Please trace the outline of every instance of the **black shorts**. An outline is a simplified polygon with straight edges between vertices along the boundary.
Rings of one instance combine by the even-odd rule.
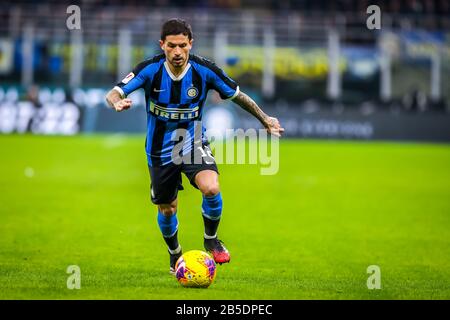
[[[192,186],[198,189],[198,187],[195,182],[195,177],[200,171],[207,170],[213,170],[219,174],[217,166],[213,157],[211,156],[201,158],[202,162],[197,164],[193,161],[190,163],[173,164],[173,163],[161,166],[149,166],[149,170],[151,181],[151,201],[155,204],[169,204],[177,198],[178,190],[183,190],[181,173],[184,173],[190,182]],[[209,147],[204,145],[204,149],[210,153]]]

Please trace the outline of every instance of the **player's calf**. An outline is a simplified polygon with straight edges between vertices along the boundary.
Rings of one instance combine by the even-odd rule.
[[[169,204],[163,204],[158,206],[158,223],[165,242],[166,242],[170,256],[170,273],[174,274],[175,270],[175,264],[178,258],[181,256],[182,252],[180,244],[179,244],[177,235],[178,233],[178,221],[176,213],[177,209],[177,202],[176,200]]]
[[[220,192],[215,195],[211,196],[203,196],[202,210],[205,229],[204,240],[204,246],[207,251],[211,253],[216,263],[226,263],[230,261],[230,255],[228,251],[221,241],[217,237],[217,231],[221,216],[222,212],[222,198]]]

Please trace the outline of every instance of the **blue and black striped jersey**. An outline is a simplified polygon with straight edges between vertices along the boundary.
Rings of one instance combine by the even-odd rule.
[[[149,166],[161,166],[172,162],[172,151],[176,142],[173,139],[176,129],[187,129],[190,139],[184,141],[183,154],[190,152],[193,146],[195,131],[199,129],[202,113],[208,90],[213,89],[219,92],[222,99],[231,99],[237,96],[239,92],[239,86],[230,78],[214,63],[202,57],[191,54],[183,73],[176,77],[170,70],[164,54],[161,54],[138,64],[115,88],[124,97],[142,87],[145,92],[147,116],[147,127],[146,150]],[[201,127],[202,139],[205,129]]]

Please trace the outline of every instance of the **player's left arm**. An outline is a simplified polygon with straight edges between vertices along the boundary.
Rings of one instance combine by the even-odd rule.
[[[204,59],[203,64],[207,66],[209,71],[206,73],[208,81],[213,88],[217,91],[222,99],[231,99],[232,101],[257,118],[267,130],[270,133],[276,136],[280,137],[284,130],[281,126],[277,118],[271,117],[264,113],[254,100],[240,90],[236,82],[226,75],[225,72],[212,62],[208,60]]]
[[[258,106],[254,100],[246,94],[240,90],[236,97],[232,98],[232,101],[238,105],[258,119],[267,130],[270,133],[276,136],[280,137],[284,130],[281,126],[278,119],[274,117],[271,117],[264,113],[262,109]]]

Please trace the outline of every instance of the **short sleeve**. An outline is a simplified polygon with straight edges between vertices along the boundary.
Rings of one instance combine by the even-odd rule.
[[[234,80],[229,77],[223,70],[213,63],[210,62],[208,66],[209,72],[209,76],[208,78],[210,86],[217,91],[222,99],[232,99],[236,97],[239,93],[239,87]]]
[[[145,62],[142,62],[135,67],[132,72],[129,73],[121,82],[117,83],[114,89],[120,93],[123,98],[127,96],[134,91],[144,86],[145,82],[151,78],[151,71],[149,67],[148,69],[149,64]]]

